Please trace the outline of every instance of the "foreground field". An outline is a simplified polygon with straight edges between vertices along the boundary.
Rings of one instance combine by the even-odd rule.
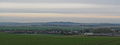
[[[89,37],[75,36],[69,36],[55,35],[20,35],[6,34],[1,33],[0,36],[0,45],[120,45],[120,37]]]

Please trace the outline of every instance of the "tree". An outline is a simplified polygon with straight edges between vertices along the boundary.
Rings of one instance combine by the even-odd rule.
[[[96,28],[98,29],[93,29],[93,33],[112,33],[112,30],[109,28]]]

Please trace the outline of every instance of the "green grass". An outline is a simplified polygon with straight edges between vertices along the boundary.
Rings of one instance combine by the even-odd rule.
[[[0,45],[120,45],[120,37],[88,37],[74,36],[70,36],[56,35],[18,35],[12,34],[0,33]]]

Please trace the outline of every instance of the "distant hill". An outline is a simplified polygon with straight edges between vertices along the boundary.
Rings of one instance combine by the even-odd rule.
[[[40,23],[21,23],[9,22],[0,22],[0,26],[120,26],[120,24],[118,24],[112,23],[114,24],[110,23],[80,23],[68,22],[48,22],[42,23],[44,22]]]

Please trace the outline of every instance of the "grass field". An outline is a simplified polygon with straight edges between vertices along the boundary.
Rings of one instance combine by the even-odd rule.
[[[10,34],[0,33],[0,45],[120,45],[120,37],[89,37],[75,36],[70,36],[56,35],[20,35]]]

